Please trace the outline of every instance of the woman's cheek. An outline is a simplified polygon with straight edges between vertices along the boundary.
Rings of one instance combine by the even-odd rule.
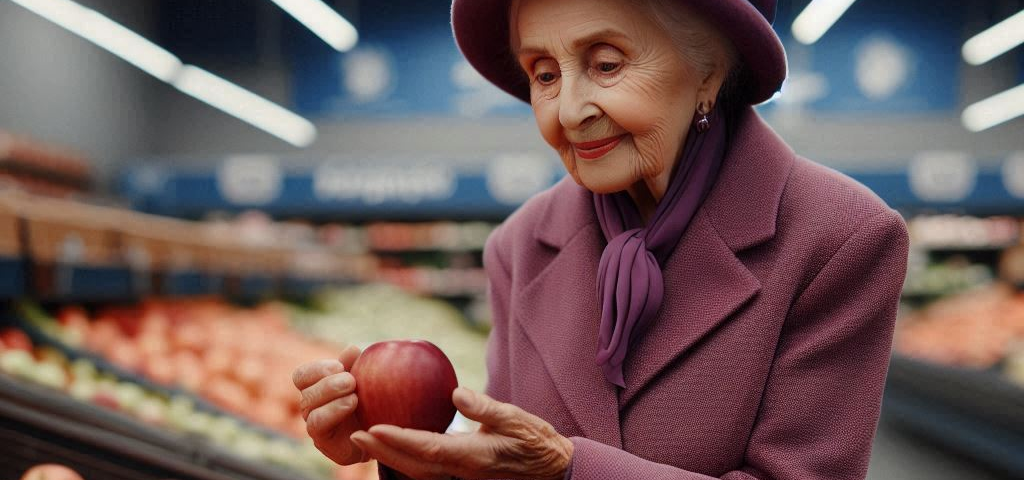
[[[558,117],[558,110],[557,99],[540,99],[534,98],[532,105],[538,129],[545,141],[550,146],[557,152],[567,171],[578,181],[574,155],[570,145],[564,135]]]

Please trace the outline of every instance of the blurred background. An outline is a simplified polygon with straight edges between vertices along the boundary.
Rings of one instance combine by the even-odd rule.
[[[339,469],[317,453],[306,437],[289,372],[304,361],[335,356],[342,346],[395,338],[426,338],[438,344],[456,364],[461,383],[476,389],[485,385],[483,353],[490,318],[480,252],[490,231],[526,199],[562,178],[562,166],[537,133],[529,109],[490,85],[463,61],[450,36],[449,0],[134,0],[0,0],[0,443],[0,475],[14,479],[35,464],[61,462],[89,479],[375,479],[372,464]],[[786,44],[791,74],[779,95],[757,109],[797,152],[860,180],[905,216],[911,232],[912,250],[870,479],[1024,479],[1024,259],[1024,47],[1024,1],[780,0],[775,27]]]

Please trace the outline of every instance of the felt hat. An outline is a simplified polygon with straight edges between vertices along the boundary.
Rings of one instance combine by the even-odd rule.
[[[738,52],[742,67],[737,101],[753,104],[764,102],[780,89],[787,72],[786,55],[782,44],[772,27],[775,17],[777,0],[677,0],[685,3],[720,30],[725,37],[729,38]],[[470,64],[489,81],[514,96],[529,103],[530,97],[528,80],[510,51],[509,14],[511,0],[452,0],[452,26],[457,45]]]

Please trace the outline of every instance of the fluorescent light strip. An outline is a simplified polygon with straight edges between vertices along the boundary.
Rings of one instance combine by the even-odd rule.
[[[976,35],[964,43],[962,50],[963,59],[973,65],[981,65],[1024,43],[1024,9],[1016,14]]]
[[[69,0],[12,0],[12,1],[101,47],[155,77],[169,82],[183,65],[177,57],[141,36],[117,23],[100,13]]]
[[[818,41],[849,8],[856,0],[812,0],[810,4],[797,16],[792,25],[792,32],[795,38],[802,43],[809,45]]]
[[[197,67],[183,64],[176,56],[96,11],[69,0],[11,0],[23,7],[103,48],[153,76],[173,85],[178,89],[227,113],[253,125],[298,147],[306,147],[316,139],[316,127],[307,120],[230,82]]]
[[[298,147],[306,147],[316,139],[316,127],[307,120],[247,90],[195,66],[185,65],[173,83],[174,87],[185,93],[224,111],[273,135]]]
[[[321,0],[271,0],[277,5],[338,51],[342,52],[350,50],[358,42],[358,33],[354,26]]]
[[[973,132],[979,132],[998,125],[1024,115],[1024,83],[1013,88],[971,105],[964,110],[961,118],[963,126]]]

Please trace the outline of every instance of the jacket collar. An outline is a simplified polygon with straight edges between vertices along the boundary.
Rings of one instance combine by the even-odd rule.
[[[781,195],[794,158],[792,152],[751,109],[743,113],[717,183],[665,265],[667,289],[664,310],[682,313],[671,318],[660,316],[640,339],[627,361],[627,389],[620,392],[605,380],[595,360],[600,313],[596,293],[597,263],[605,244],[592,205],[591,194],[567,177],[554,188],[534,232],[536,239],[560,251],[541,272],[520,289],[512,312],[541,357],[565,405],[586,437],[614,446],[622,446],[619,419],[620,404],[628,403],[677,359],[758,294],[762,285],[735,254],[773,237]]]
[[[764,242],[774,237],[780,200],[795,156],[793,151],[751,107],[747,107],[737,115],[736,126],[718,179],[701,208],[725,243],[736,253]],[[553,248],[561,249],[583,228],[598,221],[593,210],[591,193],[566,176],[552,190],[553,199],[547,202],[541,221],[536,223],[534,233],[537,240]]]

